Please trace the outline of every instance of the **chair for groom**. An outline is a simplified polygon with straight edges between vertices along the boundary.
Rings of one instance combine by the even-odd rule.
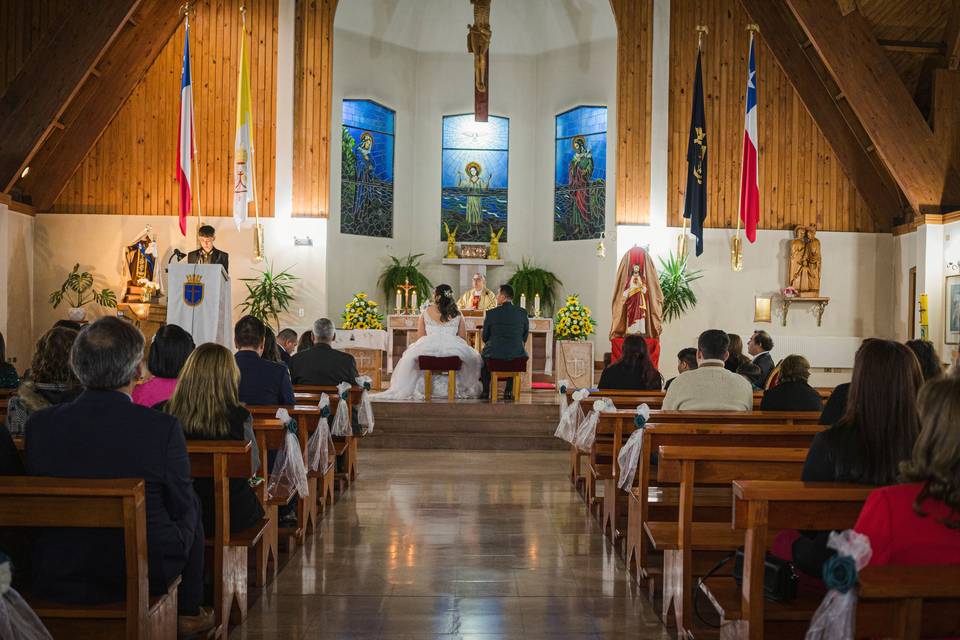
[[[512,392],[514,398],[519,398],[521,387],[521,374],[526,371],[527,365],[528,357],[524,357],[512,359],[503,359],[489,358],[485,360],[485,365],[491,376],[490,380],[489,395],[490,402],[496,402],[498,395],[498,384],[501,380],[508,381],[512,381]]]
[[[462,360],[456,356],[419,356],[418,361],[418,367],[425,374],[424,383],[425,397],[428,402],[432,400],[433,382],[432,377],[435,372],[441,374],[446,373],[448,376],[448,388],[447,395],[448,401],[453,401],[456,397],[456,373],[462,369]]]

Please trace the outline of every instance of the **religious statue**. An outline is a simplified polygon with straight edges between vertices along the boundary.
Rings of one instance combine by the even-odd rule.
[[[490,0],[470,0],[474,7],[474,24],[468,25],[468,36],[467,40],[468,52],[474,54],[475,90],[482,93],[486,93],[486,73],[487,59],[492,33],[489,22],[490,16]]]
[[[497,307],[497,298],[493,291],[486,287],[486,279],[480,272],[473,275],[473,287],[462,295],[457,302],[458,308],[463,311],[479,311],[483,312]]]
[[[791,241],[790,252],[790,264],[789,285],[798,291],[800,297],[820,297],[821,265],[822,259],[819,239],[815,239],[816,227],[796,226],[795,231],[795,239]]]
[[[492,260],[500,260],[499,251],[499,244],[500,238],[503,233],[505,227],[501,227],[499,231],[494,232],[492,225],[490,227],[491,234],[490,237],[489,249],[487,259]]]
[[[447,252],[445,257],[448,259],[455,259],[459,257],[456,250],[456,236],[458,229],[458,225],[451,231],[447,223],[443,223],[447,238]]]
[[[613,321],[610,333],[610,339],[621,338],[627,335],[638,335],[648,338],[659,338],[662,328],[662,315],[663,295],[660,287],[658,275],[651,256],[642,248],[635,246],[625,254],[619,265],[612,303],[612,315]]]
[[[464,167],[464,173],[468,177],[465,184],[462,176],[458,175],[458,188],[462,188],[467,192],[466,201],[466,222],[473,227],[482,223],[482,191],[488,190],[493,176],[489,173],[485,184],[482,178],[482,167],[477,161],[471,161]]]
[[[149,302],[159,289],[159,269],[157,268],[158,252],[156,241],[152,235],[152,227],[148,225],[131,243],[125,247],[123,253],[124,269],[128,278],[124,301]],[[127,300],[135,295],[130,293],[131,286],[141,289],[140,300]]]

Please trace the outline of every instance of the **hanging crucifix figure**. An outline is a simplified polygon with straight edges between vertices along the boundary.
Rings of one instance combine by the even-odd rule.
[[[491,0],[470,0],[474,10],[474,24],[468,25],[468,36],[467,40],[468,52],[474,55],[475,122],[488,122],[489,47],[492,34],[489,21]]]

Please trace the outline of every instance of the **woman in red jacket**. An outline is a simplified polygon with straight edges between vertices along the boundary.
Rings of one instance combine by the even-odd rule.
[[[905,483],[875,490],[869,495],[854,529],[870,538],[873,565],[899,564],[910,565],[937,564],[960,564],[960,377],[929,381],[919,393],[918,406],[922,429],[913,449],[911,460],[901,463],[901,478]]]

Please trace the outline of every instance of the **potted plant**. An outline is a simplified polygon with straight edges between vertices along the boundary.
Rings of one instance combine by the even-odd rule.
[[[555,320],[555,335],[557,339],[557,350],[554,376],[556,380],[569,380],[576,388],[589,388],[593,386],[594,361],[594,343],[588,339],[595,331],[596,322],[592,317],[591,309],[581,303],[578,295],[571,295],[567,297],[565,306],[558,310]]]
[[[525,257],[507,283],[514,289],[515,299],[519,304],[520,296],[525,296],[528,309],[533,304],[536,294],[540,295],[542,314],[549,317],[554,309],[556,289],[563,284],[554,273],[536,266]]]
[[[433,286],[429,279],[420,271],[420,259],[424,254],[410,254],[402,259],[390,255],[390,262],[379,275],[378,283],[387,301],[392,300],[398,288],[408,283],[416,288],[417,299],[422,302],[431,299]]]
[[[285,270],[274,274],[272,264],[262,271],[259,277],[241,279],[247,289],[247,296],[240,306],[244,312],[255,317],[268,324],[274,324],[279,332],[279,315],[287,311],[293,299],[292,289],[298,278]]]
[[[672,252],[665,258],[660,258],[660,265],[659,280],[663,296],[663,319],[667,322],[678,318],[696,306],[697,298],[691,287],[692,282],[702,278],[702,270],[688,270],[686,257],[678,257]]]
[[[72,270],[67,276],[61,287],[50,294],[49,301],[55,309],[65,300],[72,306],[68,311],[68,319],[79,322],[85,319],[84,306],[92,302],[107,308],[116,308],[117,302],[115,293],[110,288],[105,288],[99,291],[93,289],[93,276],[87,271],[79,272],[79,264],[75,264]]]

